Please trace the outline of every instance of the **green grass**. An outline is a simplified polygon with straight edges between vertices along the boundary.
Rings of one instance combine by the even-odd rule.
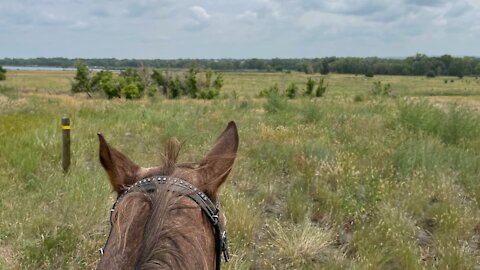
[[[436,99],[418,96],[423,91],[470,87],[476,93],[480,86],[467,78],[445,84],[443,78],[378,76],[328,75],[326,81],[329,87],[324,97],[287,100],[280,97],[255,98],[259,91],[275,83],[281,88],[294,81],[302,90],[308,76],[296,73],[226,73],[222,99],[210,101],[180,99],[146,98],[136,101],[93,99],[69,95],[69,72],[11,72],[7,81],[0,83],[0,246],[0,269],[93,269],[99,259],[97,251],[106,239],[108,231],[108,210],[115,196],[111,193],[107,178],[98,161],[98,145],[96,132],[101,131],[110,143],[144,166],[159,164],[164,142],[173,135],[184,142],[179,160],[188,161],[201,159],[229,120],[235,120],[239,126],[240,144],[238,159],[229,179],[221,191],[222,205],[225,210],[233,260],[223,266],[227,269],[470,269],[480,266],[479,230],[480,121],[476,97]],[[61,133],[60,118],[68,115],[72,122],[72,165],[68,175],[61,172],[60,149]],[[394,97],[374,97],[369,93],[374,81],[391,84]]]

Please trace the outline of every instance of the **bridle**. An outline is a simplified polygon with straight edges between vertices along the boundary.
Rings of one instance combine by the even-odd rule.
[[[185,180],[177,178],[165,176],[151,176],[138,181],[120,194],[110,210],[110,224],[111,226],[108,238],[103,248],[100,249],[100,255],[103,255],[112,232],[113,222],[112,218],[116,207],[123,197],[130,193],[136,191],[151,193],[156,191],[158,184],[168,184],[168,190],[176,193],[182,196],[187,196],[197,203],[208,218],[212,226],[215,239],[215,255],[216,259],[215,264],[215,269],[220,270],[221,262],[221,255],[222,253],[226,263],[230,258],[228,247],[228,241],[225,230],[222,224],[219,220],[219,204],[215,205],[207,195]]]

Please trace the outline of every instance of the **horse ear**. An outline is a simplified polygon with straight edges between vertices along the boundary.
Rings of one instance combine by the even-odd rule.
[[[99,151],[100,162],[107,173],[109,177],[110,182],[114,191],[115,191],[119,194],[124,190],[125,190],[127,186],[131,185],[136,182],[137,177],[141,170],[141,168],[126,156],[114,148],[109,145],[105,139],[102,134],[98,133],[99,141],[100,144]]]
[[[219,187],[224,183],[232,168],[235,160],[239,142],[238,131],[235,122],[231,121],[217,140],[213,148],[209,152],[205,158],[201,163],[201,167],[203,172],[204,177],[203,181],[205,192],[211,198],[216,198],[216,194]]]

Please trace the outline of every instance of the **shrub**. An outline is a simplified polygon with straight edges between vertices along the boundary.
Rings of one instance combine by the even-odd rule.
[[[86,64],[80,61],[76,61],[76,74],[74,78],[74,82],[72,85],[71,91],[74,93],[85,92],[90,92],[90,72]]]
[[[271,86],[268,88],[261,90],[259,94],[258,93],[258,97],[267,97],[271,95],[279,95],[279,89],[277,84],[273,84],[275,85]]]
[[[176,98],[180,96],[184,91],[184,87],[178,76],[173,80],[170,80],[167,96],[169,98]]]
[[[306,84],[305,95],[311,95],[313,92],[315,86],[315,82],[312,78],[308,78],[308,80]]]
[[[213,99],[219,96],[220,92],[219,93],[219,89],[215,88],[204,88],[198,93],[198,97],[202,99]]]
[[[7,70],[5,69],[1,66],[0,67],[0,81],[2,80],[6,80],[6,76]]]
[[[383,84],[383,86],[381,81],[375,81],[372,86],[371,91],[374,96],[389,96],[391,93],[391,86],[388,82],[388,84]]]
[[[270,113],[277,113],[281,111],[283,111],[287,109],[288,105],[286,98],[280,95],[276,94],[272,94],[268,96],[267,97],[267,101],[264,107],[265,110]]]
[[[167,96],[168,92],[169,81],[170,81],[167,75],[163,75],[165,74],[160,70],[156,69],[154,69],[151,75],[151,78],[157,85],[161,90],[162,94],[165,96]]]
[[[322,97],[326,91],[327,87],[327,86],[324,81],[324,79],[322,76],[319,80],[317,88],[315,94],[316,97]]]
[[[121,94],[125,96],[126,99],[132,99],[139,98],[140,96],[140,92],[136,84],[132,82],[129,82],[131,83],[127,83],[123,88],[122,87]]]
[[[222,87],[223,87],[224,83],[223,76],[222,74],[218,74],[213,84],[214,88],[218,89],[219,92]]]
[[[371,71],[369,71],[365,73],[365,76],[368,77],[374,77],[374,73]]]
[[[287,88],[285,92],[286,96],[291,99],[294,99],[296,96],[298,89],[297,85],[296,85],[293,83],[291,83]]]
[[[434,78],[436,75],[434,71],[431,70],[427,72],[426,75],[427,78]]]
[[[156,94],[158,90],[159,89],[155,86],[153,85],[149,85],[151,86],[147,87],[147,95],[150,97],[154,97]]]
[[[358,94],[354,96],[353,101],[356,102],[360,102],[364,100],[364,99],[363,95],[359,94]]]
[[[196,98],[198,94],[199,89],[198,91],[197,80],[196,76],[198,72],[198,70],[194,67],[192,66],[189,70],[187,74],[185,75],[185,79],[184,88],[187,94],[192,98]]]
[[[129,68],[125,70],[120,73],[120,77],[125,79],[125,81],[127,85],[131,84],[135,85],[138,91],[138,98],[142,95],[144,91],[146,86],[144,82],[139,74],[137,70]]]
[[[98,90],[101,90],[106,94],[109,99],[116,97],[120,98],[120,92],[121,88],[120,83],[119,81],[114,79],[113,77],[113,73],[110,71],[106,71],[104,72],[100,72],[97,74],[99,78],[95,80],[98,81],[94,87]]]

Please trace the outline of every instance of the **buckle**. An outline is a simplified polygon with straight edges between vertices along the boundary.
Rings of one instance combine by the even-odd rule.
[[[222,238],[222,252],[226,263],[227,262],[230,260],[230,257],[228,245],[228,239],[226,235],[226,231],[223,231],[221,236]]]

